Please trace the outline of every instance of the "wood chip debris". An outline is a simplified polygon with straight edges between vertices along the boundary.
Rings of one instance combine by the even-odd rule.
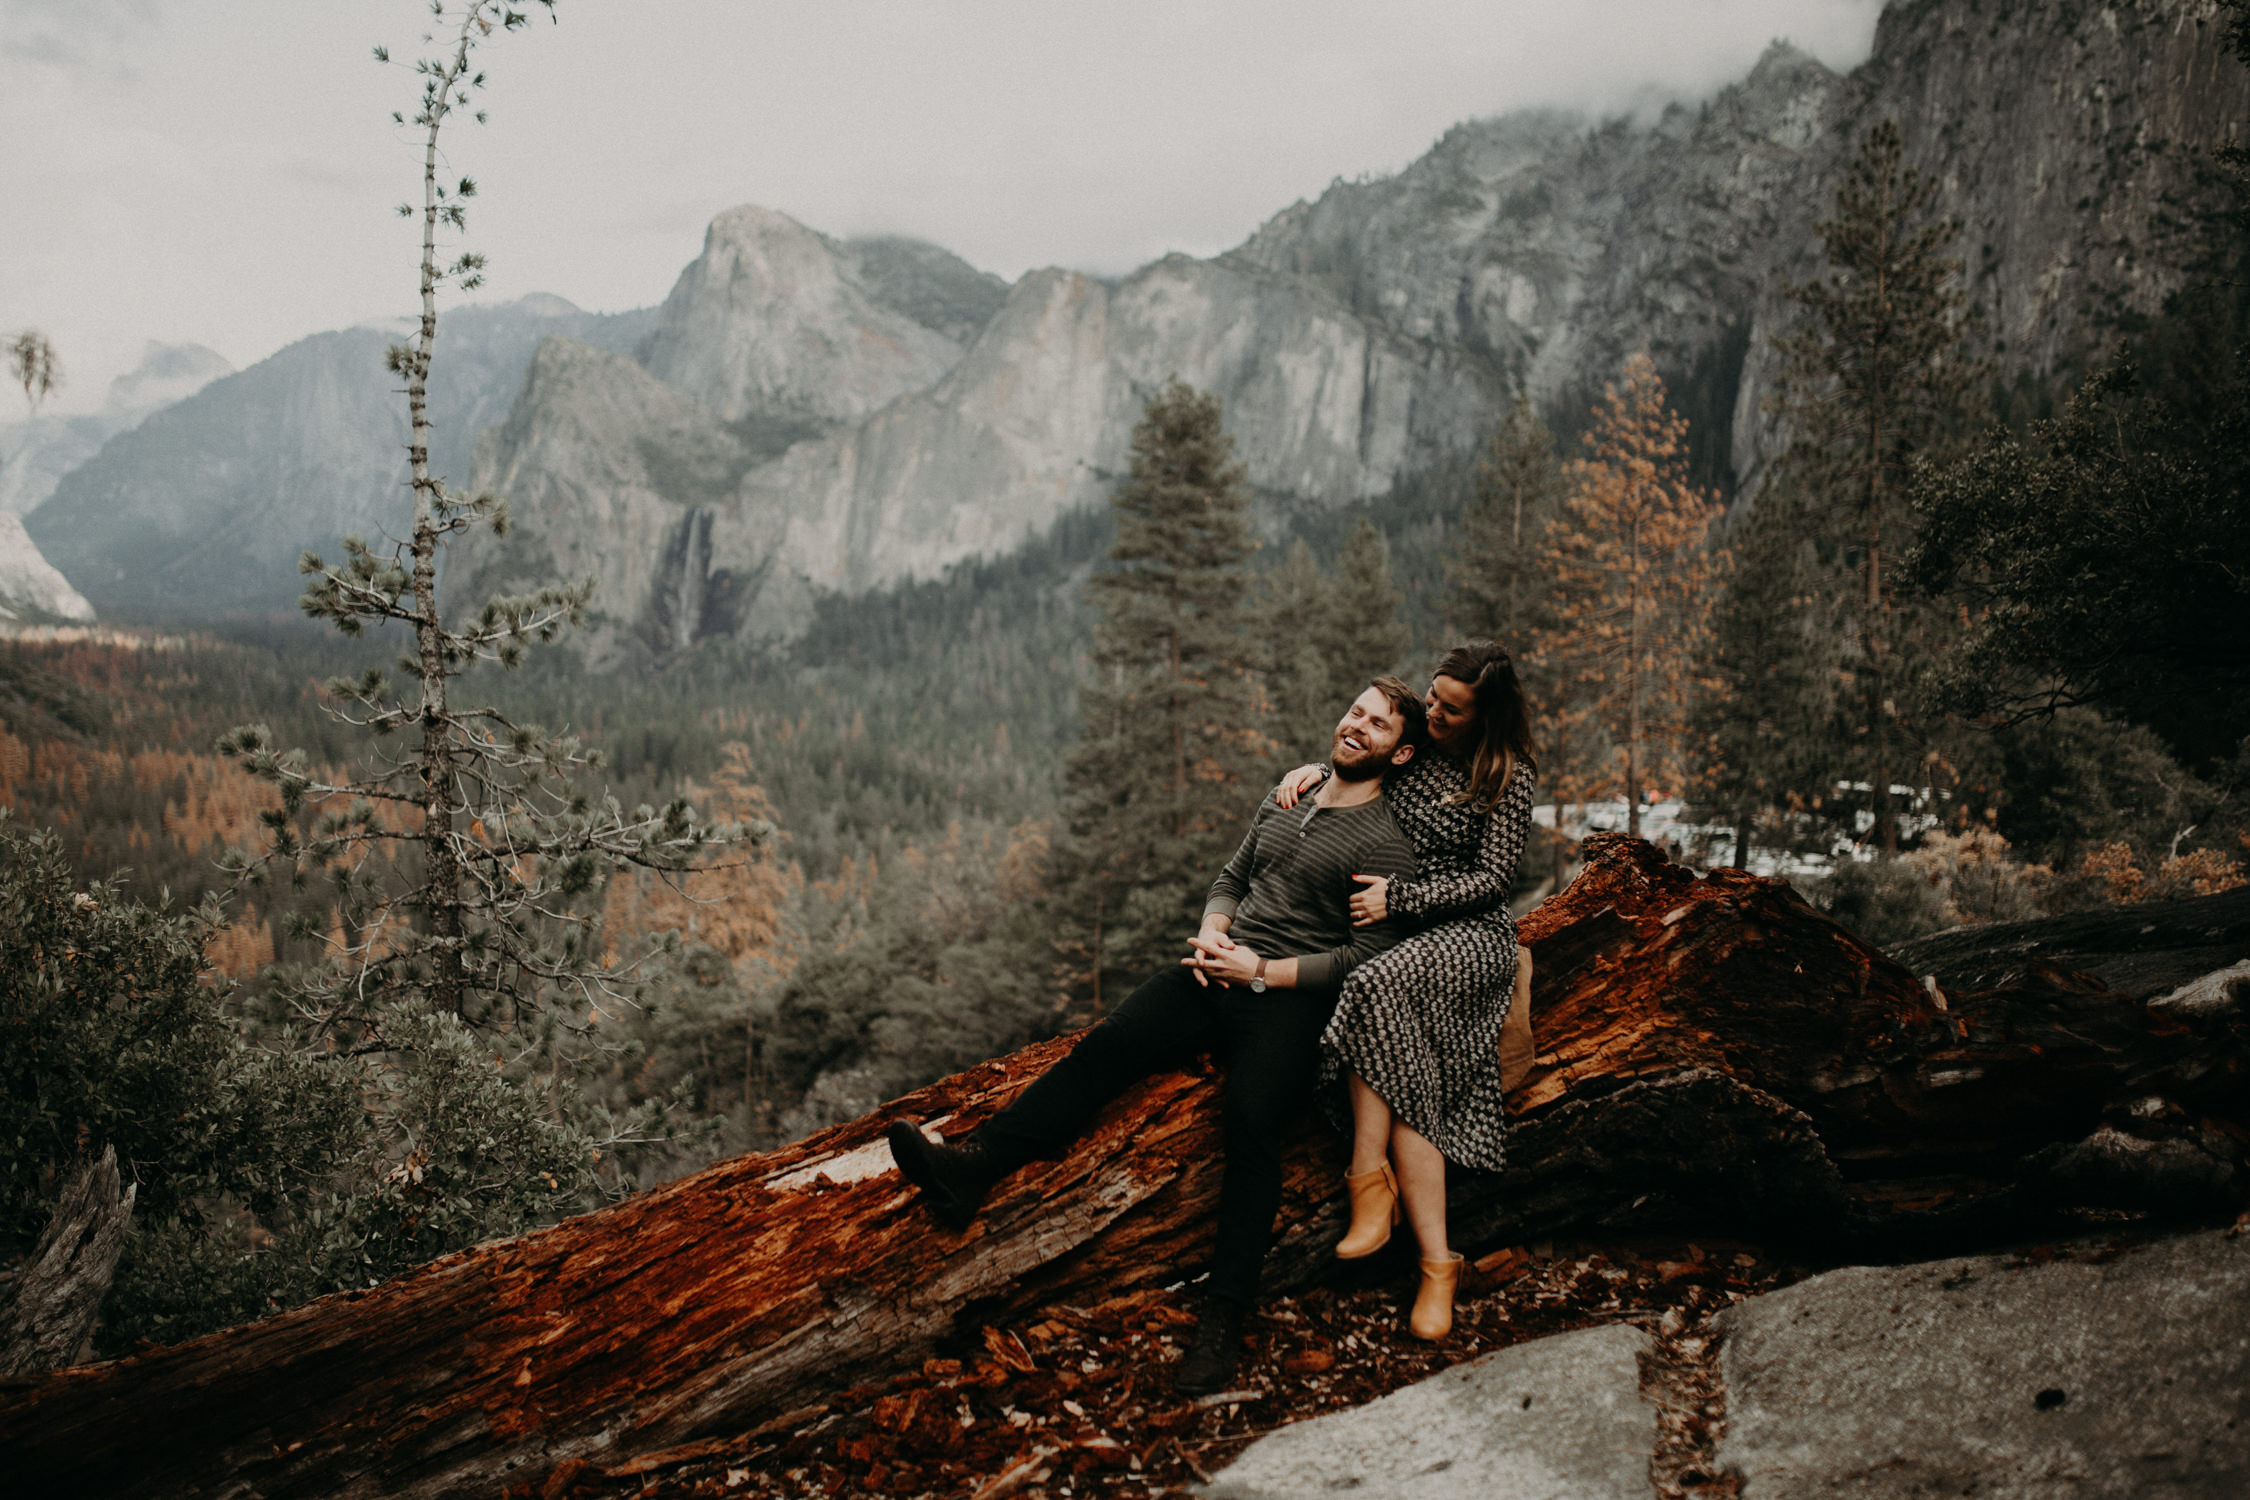
[[[702,1441],[659,1468],[644,1460],[572,1472],[562,1485],[541,1486],[542,1500],[673,1499],[726,1496],[744,1500],[1077,1500],[1081,1497],[1185,1497],[1259,1436],[1301,1419],[1356,1406],[1492,1350],[1571,1329],[1621,1321],[1639,1322],[1673,1345],[1730,1303],[1799,1280],[1805,1270],[1743,1243],[1653,1238],[1645,1242],[1511,1247],[1480,1257],[1462,1294],[1453,1337],[1435,1347],[1412,1339],[1403,1326],[1413,1289],[1411,1258],[1402,1258],[1394,1285],[1324,1288],[1267,1303],[1250,1321],[1236,1388],[1194,1401],[1173,1396],[1170,1376],[1196,1320],[1192,1291],[1144,1291],[1088,1307],[1049,1306],[1017,1324],[966,1330],[936,1358],[759,1426],[732,1443]],[[1700,1475],[1684,1460],[1668,1476],[1670,1493],[1697,1494]],[[1680,1459],[1709,1450],[1707,1429],[1674,1438]]]

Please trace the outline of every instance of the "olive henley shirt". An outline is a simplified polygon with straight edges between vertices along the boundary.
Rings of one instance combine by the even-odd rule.
[[[1397,943],[1406,933],[1397,917],[1362,928],[1352,928],[1348,900],[1362,887],[1350,878],[1359,874],[1411,879],[1418,871],[1415,856],[1383,796],[1346,808],[1321,808],[1309,793],[1294,809],[1283,810],[1271,794],[1261,802],[1246,837],[1212,886],[1204,911],[1233,917],[1229,937],[1263,957],[1298,959],[1298,988],[1328,997],[1336,994],[1350,969]]]

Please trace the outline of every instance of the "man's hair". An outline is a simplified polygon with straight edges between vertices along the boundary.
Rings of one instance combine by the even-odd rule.
[[[1368,685],[1384,695],[1401,719],[1402,725],[1398,747],[1411,747],[1418,755],[1426,746],[1429,738],[1427,711],[1423,698],[1401,679],[1390,674],[1372,678]]]

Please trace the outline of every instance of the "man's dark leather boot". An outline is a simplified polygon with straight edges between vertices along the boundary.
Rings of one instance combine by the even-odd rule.
[[[1174,1387],[1178,1395],[1189,1397],[1209,1395],[1227,1389],[1235,1377],[1240,1356],[1247,1309],[1235,1303],[1214,1298],[1207,1301],[1190,1347],[1175,1372]]]
[[[886,1131],[886,1139],[901,1173],[922,1193],[927,1206],[942,1225],[956,1231],[967,1228],[984,1196],[1009,1168],[995,1161],[990,1151],[972,1135],[957,1143],[931,1143],[911,1120],[892,1120]]]

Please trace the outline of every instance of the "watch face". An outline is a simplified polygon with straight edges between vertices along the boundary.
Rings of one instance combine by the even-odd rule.
[[[1254,977],[1249,986],[1253,993],[1264,993],[1268,987],[1264,977]]]

